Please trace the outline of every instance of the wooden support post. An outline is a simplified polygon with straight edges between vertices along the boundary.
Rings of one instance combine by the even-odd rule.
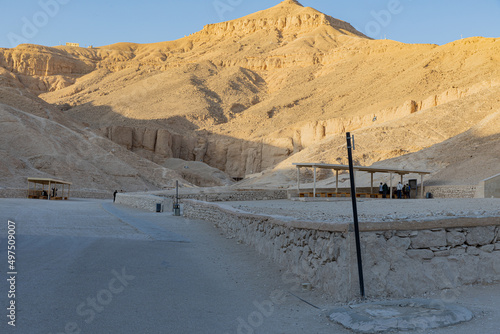
[[[424,178],[423,180],[424,175],[422,174],[420,174],[421,178],[421,198],[424,199]]]
[[[317,169],[315,165],[314,167],[314,180],[313,197],[316,198],[316,183],[317,173]]]
[[[371,175],[371,194],[374,194],[374,173],[370,173]]]
[[[336,191],[337,195],[339,193],[339,189],[338,185],[339,181],[339,170],[336,170]]]
[[[392,185],[393,173],[390,173],[390,197],[388,198],[392,199],[393,197],[393,189]]]
[[[300,167],[297,167],[297,189],[300,194]]]

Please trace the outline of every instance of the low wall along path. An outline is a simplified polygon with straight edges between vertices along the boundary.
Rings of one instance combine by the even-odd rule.
[[[441,290],[453,289],[470,284],[486,284],[500,281],[500,214],[496,217],[455,217],[439,216],[425,220],[403,221],[398,219],[382,222],[367,222],[360,224],[365,282],[368,297],[380,297],[403,298]],[[201,219],[212,222],[227,235],[253,246],[261,253],[269,257],[284,268],[300,276],[303,280],[332,295],[339,301],[351,300],[359,295],[354,238],[350,222],[329,223],[325,221],[312,222],[291,217],[259,214],[239,210],[236,203],[211,203],[194,200],[183,200],[185,217]]]

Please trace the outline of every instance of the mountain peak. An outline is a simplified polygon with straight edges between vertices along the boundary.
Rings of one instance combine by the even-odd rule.
[[[238,35],[247,35],[255,32],[264,30],[273,31],[275,29],[282,32],[287,31],[294,34],[298,31],[311,31],[322,26],[328,26],[336,30],[336,33],[366,38],[366,36],[344,21],[336,19],[309,7],[304,7],[301,3],[296,0],[285,0],[271,8],[254,13],[241,18],[230,21],[207,25],[200,33],[204,34],[224,36],[237,34]]]
[[[297,5],[303,7],[303,6],[299,1],[293,0],[285,0],[280,3],[283,5]]]

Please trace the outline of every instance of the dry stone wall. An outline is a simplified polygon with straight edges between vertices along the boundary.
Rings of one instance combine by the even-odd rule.
[[[182,189],[178,199],[182,202],[185,200],[198,200],[206,202],[246,201],[261,200],[270,200],[287,199],[287,192],[284,190],[263,190],[247,191],[225,192],[217,192],[219,193],[201,191],[196,193],[189,194],[183,193],[182,194]],[[171,209],[175,198],[174,191],[167,193],[159,193],[155,195],[148,193],[118,193],[116,199],[116,203],[149,211],[156,211],[156,204],[161,203],[166,211]]]
[[[245,191],[240,191],[217,193],[205,193],[202,191],[196,194],[185,194],[179,195],[180,200],[186,199],[190,199],[199,200],[207,202],[215,202],[238,201],[270,200],[287,199],[287,190],[247,190]],[[173,194],[169,196],[173,198]]]
[[[491,221],[492,226],[476,226],[472,223],[470,227],[432,228],[428,226],[423,229],[396,230],[393,226],[380,224],[380,231],[373,230],[373,224],[368,231],[362,232],[362,247],[367,295],[373,297],[392,297],[396,298],[420,295],[429,292],[456,288],[470,284],[500,282],[500,219]],[[254,247],[284,268],[300,276],[304,282],[310,283],[335,297],[339,301],[347,301],[357,295],[357,269],[353,236],[348,224],[327,224],[293,221],[282,221],[271,217],[245,213],[220,204],[195,201],[185,201],[184,213],[185,217],[201,219],[212,222],[229,237],[238,239]]]
[[[436,198],[473,198],[476,196],[476,192],[477,186],[425,186],[424,191],[425,193],[429,192]]]
[[[172,199],[170,198],[161,197],[148,194],[136,193],[129,194],[127,193],[118,193],[116,197],[116,204],[124,205],[140,209],[155,212],[157,204],[162,204],[162,211],[168,211],[172,210],[173,204]]]
[[[500,281],[500,263],[499,225],[493,226],[470,227],[411,231],[387,231],[362,233],[363,249],[363,260],[366,267],[365,275],[370,293],[376,296],[405,297],[422,294],[427,292],[452,289],[471,284],[487,284]]]

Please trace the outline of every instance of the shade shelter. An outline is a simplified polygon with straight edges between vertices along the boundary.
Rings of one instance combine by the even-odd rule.
[[[413,174],[418,174],[421,178],[421,197],[424,198],[423,176],[432,173],[428,171],[422,171],[376,167],[354,166],[355,180],[357,172],[366,172],[371,174],[371,193],[374,194],[374,173],[384,173],[390,175],[390,198],[392,198],[392,178],[394,174],[400,175],[402,184],[404,175]],[[300,193],[300,168],[312,168],[314,173],[314,177],[313,196],[316,197],[317,168],[335,170],[336,178],[336,193],[338,193],[339,173],[341,171],[349,171],[349,166],[345,165],[326,164],[318,163],[293,163],[297,168],[297,188]]]
[[[70,188],[72,183],[64,181],[48,178],[28,178],[28,198],[42,199],[53,200],[68,200],[70,196]]]

